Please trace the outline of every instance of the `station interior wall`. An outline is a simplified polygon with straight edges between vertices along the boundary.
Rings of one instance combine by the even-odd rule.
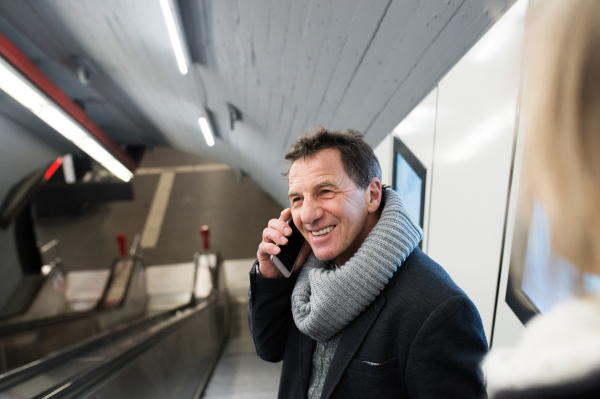
[[[423,250],[444,267],[479,309],[489,343],[494,330],[494,344],[511,345],[524,327],[504,302],[516,193],[516,189],[510,190],[511,167],[515,168],[513,187],[518,183],[519,149],[513,163],[513,149],[518,126],[518,109],[520,62],[524,16],[528,0],[519,0],[474,46],[404,120],[375,148],[383,168],[383,183],[391,185],[393,162],[393,137],[399,137],[427,168]],[[70,151],[66,148],[57,148],[31,133],[32,129],[18,125],[8,115],[0,114],[0,196],[4,196],[18,178]],[[0,309],[22,279],[15,249],[13,230],[0,230],[0,257],[5,263],[0,268]],[[270,191],[275,198],[283,198],[285,193]],[[251,175],[260,176],[262,171],[252,169]],[[506,216],[509,191],[510,205]]]
[[[515,157],[513,153],[518,135],[520,70],[525,15],[529,0],[519,0],[473,47],[420,103],[375,149],[383,170],[383,183],[392,186],[394,136],[399,138],[427,168],[425,204],[423,250],[444,268],[475,304],[481,316],[488,344],[512,345],[524,328],[504,301],[510,246],[502,243],[511,243],[516,189],[511,189],[511,173]],[[510,192],[512,211],[507,215]],[[519,182],[513,179],[512,186]]]

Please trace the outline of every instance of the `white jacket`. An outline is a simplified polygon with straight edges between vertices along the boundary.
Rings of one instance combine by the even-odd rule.
[[[600,295],[587,297],[576,299],[558,306],[546,315],[538,315],[527,324],[527,329],[515,347],[493,349],[484,361],[483,366],[490,398],[503,391],[540,391],[540,388],[551,388],[554,392],[561,391],[568,392],[573,387],[590,386],[586,378],[591,377],[595,382],[600,371]],[[592,384],[600,388],[600,382]],[[543,395],[535,395],[531,397],[546,397]],[[510,395],[516,398],[521,395]],[[572,397],[579,397],[575,393]]]

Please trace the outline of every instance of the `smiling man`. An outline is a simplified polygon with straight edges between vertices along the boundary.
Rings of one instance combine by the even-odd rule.
[[[278,219],[272,219],[265,230],[257,253],[258,259],[250,272],[249,323],[257,352],[262,359],[274,362],[284,360],[278,398],[481,398],[486,396],[479,364],[488,349],[479,314],[467,296],[440,267],[418,248],[423,233],[407,213],[397,193],[381,186],[381,169],[371,147],[354,131],[330,131],[320,127],[293,143],[285,158],[290,162],[288,173],[290,208],[284,210]],[[291,278],[284,278],[270,260],[288,241],[292,231],[286,222],[290,217],[306,240]]]

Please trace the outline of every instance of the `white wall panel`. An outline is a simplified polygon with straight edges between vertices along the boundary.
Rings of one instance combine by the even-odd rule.
[[[393,172],[393,135],[388,135],[374,148],[374,152],[379,161],[382,172],[382,184],[392,186]]]
[[[527,0],[519,0],[439,83],[433,186],[429,240],[429,255],[444,267],[454,280],[471,298],[480,312],[488,341],[491,333],[500,259],[516,120],[523,21]]]
[[[423,249],[428,254],[428,236],[429,214],[433,176],[433,156],[435,136],[437,99],[438,91],[437,86],[433,91],[424,98],[421,102],[393,131],[393,136],[397,136],[411,151],[421,162],[425,167],[427,171],[425,200]]]

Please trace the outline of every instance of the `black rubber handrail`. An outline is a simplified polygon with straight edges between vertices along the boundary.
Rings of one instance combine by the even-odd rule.
[[[131,279],[133,278],[134,270],[130,273],[123,299],[119,305],[115,307],[105,309],[101,308],[114,278],[114,271],[119,260],[116,260],[113,265],[110,276],[101,298],[95,308],[88,311],[80,312],[75,312],[49,317],[25,321],[13,324],[0,325],[0,339],[20,332],[24,332],[83,318],[96,316],[103,313],[116,311],[122,307],[129,292]],[[138,259],[134,259],[134,262],[138,262]]]

